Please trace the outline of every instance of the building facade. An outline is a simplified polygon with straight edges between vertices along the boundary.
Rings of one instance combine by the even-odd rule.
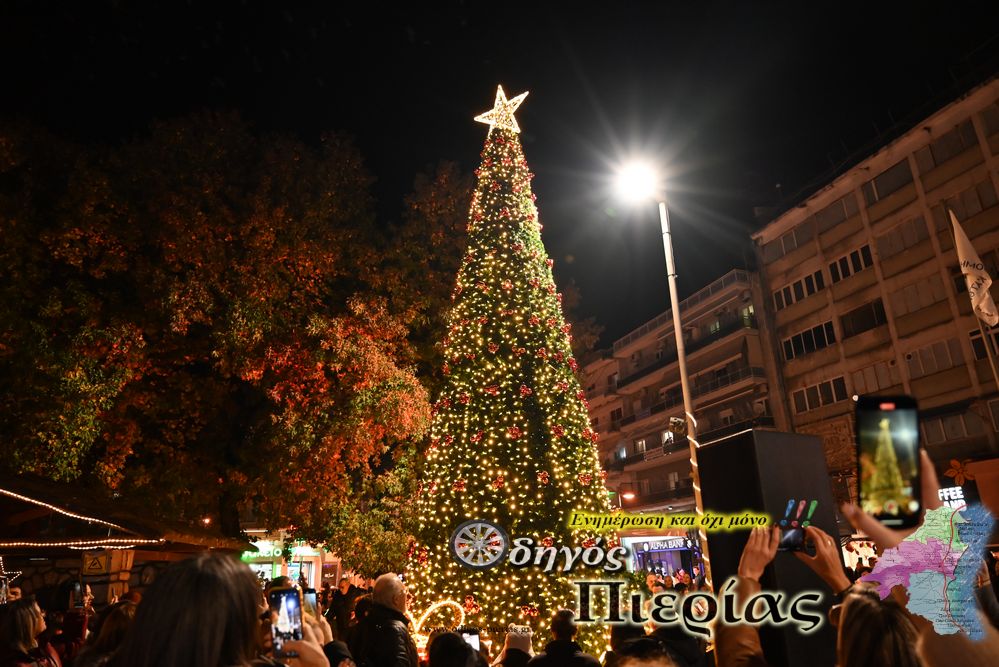
[[[592,424],[600,435],[598,443],[602,464],[608,473],[607,486],[614,494],[615,503],[629,511],[692,512],[694,504],[688,442],[668,429],[670,418],[683,419],[683,407],[672,317],[669,310],[616,341],[606,356],[585,366],[584,374]],[[757,314],[763,295],[756,273],[734,269],[680,303],[688,371],[701,444],[750,428],[787,428],[787,412],[778,404],[776,411],[770,400],[770,389],[779,378],[764,326]],[[664,569],[690,569],[690,543],[675,535],[645,534],[625,536],[632,541],[633,567],[647,569],[659,562]]]
[[[781,375],[773,387],[771,403],[784,400],[792,431],[822,436],[837,498],[844,500],[856,494],[852,396],[864,394],[909,394],[916,398],[921,409],[920,430],[925,448],[943,473],[952,458],[978,460],[996,457],[999,425],[999,397],[984,345],[995,345],[995,333],[983,340],[958,268],[947,208],[953,209],[993,278],[999,274],[999,82],[995,80],[951,103],[753,234],[765,299],[757,313],[772,322],[774,334],[768,355],[780,360]]]

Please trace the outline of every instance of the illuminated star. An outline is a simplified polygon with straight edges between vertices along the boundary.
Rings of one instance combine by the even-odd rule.
[[[495,127],[508,129],[516,133],[521,131],[515,118],[514,113],[529,93],[527,91],[507,101],[502,86],[498,86],[493,109],[475,117],[475,121],[490,124],[490,134]]]

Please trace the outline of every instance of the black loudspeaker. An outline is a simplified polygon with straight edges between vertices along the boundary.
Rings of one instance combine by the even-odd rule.
[[[746,511],[769,514],[774,523],[784,519],[792,501],[790,521],[796,518],[801,501],[806,500],[799,522],[805,519],[813,500],[817,502],[809,521],[838,540],[838,530],[830,480],[820,439],[813,436],[754,430],[737,434],[697,449],[703,511],[730,514]],[[757,626],[769,665],[788,667],[833,667],[835,663],[836,630],[825,620],[822,628],[808,635],[801,634],[793,625],[777,628],[767,625]],[[809,608],[819,608],[824,617],[832,603],[832,591],[804,564],[791,553],[779,551],[761,579],[762,589],[783,592],[786,599],[806,590],[826,592],[821,604]],[[728,578],[735,575],[748,535],[748,530],[707,532],[712,580],[716,594]]]

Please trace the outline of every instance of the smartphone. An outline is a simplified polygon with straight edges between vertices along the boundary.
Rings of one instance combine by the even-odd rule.
[[[917,403],[914,398],[907,396],[862,396],[857,399],[855,424],[860,505],[863,510],[887,527],[904,528],[916,526],[921,518],[920,440]]]
[[[272,589],[268,594],[268,603],[273,615],[271,628],[275,657],[297,657],[297,653],[284,650],[284,642],[303,639],[302,620],[302,607],[300,594],[297,588],[288,587]]]
[[[303,606],[304,610],[307,614],[311,614],[314,618],[318,618],[320,614],[318,610],[317,593],[314,588],[305,588],[303,591]]]
[[[462,638],[476,651],[480,651],[480,639],[478,631],[470,630],[463,630],[461,633]]]
[[[85,604],[83,593],[83,587],[81,581],[75,581],[72,586],[73,604],[72,606],[77,609],[84,608]]]

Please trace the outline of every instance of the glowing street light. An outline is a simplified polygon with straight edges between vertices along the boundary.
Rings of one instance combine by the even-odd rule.
[[[647,162],[630,162],[617,170],[616,189],[621,197],[636,203],[655,199],[658,203],[666,264],[670,301],[684,409],[685,413],[696,510],[699,515],[703,515],[703,509],[697,460],[696,420],[693,414],[693,408],[679,308],[676,279],[676,272],[665,189],[661,185],[661,178],[653,167]],[[699,528],[706,581],[711,584],[710,564],[706,534]]]

